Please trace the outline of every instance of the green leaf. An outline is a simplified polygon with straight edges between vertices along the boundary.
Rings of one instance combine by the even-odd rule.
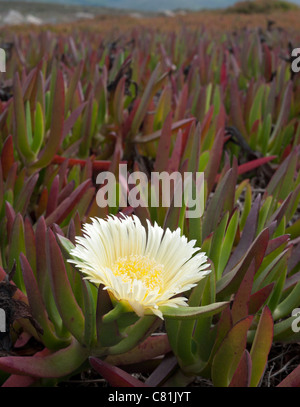
[[[35,122],[34,135],[33,140],[31,146],[32,150],[35,154],[39,152],[44,139],[44,118],[42,108],[39,102],[36,106],[35,118]]]
[[[16,261],[16,271],[15,275],[13,279],[18,288],[25,292],[25,287],[23,279],[21,270],[19,257],[21,253],[26,253],[25,239],[24,232],[24,226],[23,219],[20,213],[18,213],[15,218],[12,228],[11,236],[9,244],[8,253],[8,266],[11,270],[15,261]]]
[[[51,111],[51,122],[50,133],[48,141],[37,162],[34,163],[32,170],[45,167],[50,164],[58,150],[60,146],[63,137],[64,121],[64,112],[65,106],[64,102],[65,98],[64,87],[64,82],[63,75],[61,71],[57,72],[57,76],[53,98],[53,102],[50,106],[49,110]]]
[[[269,353],[272,345],[273,335],[273,322],[272,315],[268,307],[266,305],[262,312],[251,349],[250,354],[252,361],[252,371],[251,378],[250,387],[254,387],[258,386],[260,380],[264,372],[268,358]]]
[[[45,308],[44,303],[42,298],[35,278],[32,270],[24,254],[21,254],[20,258],[24,281],[25,283],[27,296],[32,313],[33,316],[43,329],[43,334],[41,339],[44,344],[48,349],[53,350],[57,350],[64,347],[69,343],[68,339],[61,339],[57,336],[55,332],[54,327],[49,319],[48,315]]]
[[[32,125],[31,116],[30,103],[28,100],[25,105],[26,123],[27,134],[29,146],[30,145],[32,144],[33,137],[32,132]]]
[[[226,212],[216,229],[214,230],[213,235],[212,242],[210,250],[208,254],[208,256],[212,261],[214,264],[216,271],[218,267],[220,257],[220,253],[225,233],[225,231],[227,224],[229,216],[228,212]],[[218,280],[218,276],[217,274],[217,278]]]
[[[230,383],[229,387],[249,387],[250,385],[251,374],[252,368],[252,363],[251,358],[249,353],[246,349],[242,356],[238,366],[236,370]]]
[[[261,115],[261,110],[262,100],[264,95],[265,87],[264,85],[261,85],[258,90],[253,101],[249,117],[248,131],[250,132],[250,130],[256,120],[260,119]]]
[[[71,250],[75,248],[75,246],[70,240],[63,236],[59,235],[57,235],[57,237],[61,246],[64,250],[65,254],[70,255]]]
[[[57,307],[64,324],[67,328],[80,343],[84,343],[84,317],[82,311],[77,303],[69,281],[61,252],[55,238],[54,234],[50,228],[47,234],[47,267],[50,277],[51,285]]]
[[[208,317],[216,314],[220,312],[227,306],[228,302],[220,302],[204,306],[196,307],[188,307],[190,306],[184,307],[178,307],[162,306],[158,308],[163,314],[165,318],[176,319],[197,319],[203,317]]]
[[[269,229],[264,229],[261,233],[255,240],[250,247],[245,255],[237,265],[217,282],[217,290],[219,298],[224,298],[229,295],[233,294],[237,290],[241,283],[253,259],[255,259],[255,270],[258,269],[264,257],[267,246],[269,239]]]
[[[236,208],[232,216],[228,225],[222,245],[220,249],[219,254],[218,265],[216,275],[218,281],[222,275],[223,272],[231,254],[236,235],[238,225],[239,215],[239,210],[237,209]]]
[[[225,338],[215,356],[213,360],[211,373],[214,386],[217,387],[228,387],[238,366],[246,347],[247,339],[247,333],[253,320],[253,316],[248,316],[234,325]]]
[[[152,74],[148,82],[137,110],[135,116],[133,120],[131,130],[133,138],[137,135],[139,128],[143,121],[147,111],[147,109],[151,99],[154,95],[155,88],[155,84],[158,78],[158,75],[160,67],[158,63]]]
[[[89,350],[83,347],[74,339],[68,347],[41,357],[38,354],[30,357],[18,356],[9,356],[0,358],[0,369],[13,374],[45,378],[56,378],[68,376],[76,371],[76,369],[80,368],[87,359],[89,354]]]

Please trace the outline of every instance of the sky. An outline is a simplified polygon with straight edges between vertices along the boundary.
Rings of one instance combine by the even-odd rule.
[[[169,9],[169,10],[181,8],[182,9],[220,8],[228,7],[236,2],[236,0],[15,0],[18,1],[24,1],[22,2],[30,1],[50,3],[68,4],[87,5],[97,5],[101,6],[123,8],[127,9],[129,8],[139,10],[144,10],[155,11]],[[300,0],[294,0],[293,2],[300,5]]]

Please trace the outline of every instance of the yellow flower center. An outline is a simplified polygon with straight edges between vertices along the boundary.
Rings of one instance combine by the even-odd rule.
[[[156,289],[160,289],[162,285],[162,278],[163,270],[164,266],[151,259],[148,256],[136,255],[133,254],[128,257],[120,258],[116,261],[112,269],[113,273],[117,276],[121,276],[122,280],[125,282],[132,282],[135,280],[140,280],[143,282],[147,289],[151,290]]]

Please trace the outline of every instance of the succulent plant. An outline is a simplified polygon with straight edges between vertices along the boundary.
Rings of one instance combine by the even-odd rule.
[[[183,29],[181,35],[154,32],[142,26],[112,42],[98,32],[82,31],[64,34],[48,32],[15,35],[6,74],[12,93],[0,102],[0,293],[5,292],[5,299],[22,311],[11,315],[8,334],[1,341],[0,371],[3,386],[53,385],[92,367],[115,386],[186,386],[197,377],[207,378],[217,387],[255,387],[260,385],[273,343],[298,343],[300,334],[292,329],[293,310],[300,306],[300,223],[299,219],[300,175],[299,77],[293,75],[282,52],[287,49],[286,32],[266,31],[266,41],[261,41],[258,30],[240,30],[239,35],[228,33],[221,40],[217,33]],[[129,192],[130,187],[119,174],[120,164],[126,164],[126,176],[138,171],[146,175],[146,190],[151,192],[151,173],[192,174],[192,192],[197,190],[197,173],[203,173],[203,215],[196,218],[187,217],[188,203],[178,206],[171,190],[170,205],[152,205],[149,196],[136,208],[127,200],[123,206],[99,207],[97,199],[99,174],[110,172],[116,177],[116,195],[122,186]],[[167,294],[149,280],[152,275],[170,279]],[[165,255],[155,259],[155,251],[145,245],[153,236],[157,250],[169,242]],[[280,385],[299,386],[299,371],[297,367]],[[139,381],[129,374],[132,369],[149,373],[146,382]],[[31,341],[30,356],[21,354],[20,346]],[[107,251],[115,252],[120,250],[109,264],[104,262]],[[210,273],[203,275],[201,266],[207,262]],[[194,254],[195,246],[206,254]],[[142,247],[149,249],[150,259]],[[164,266],[168,273],[160,273]]]

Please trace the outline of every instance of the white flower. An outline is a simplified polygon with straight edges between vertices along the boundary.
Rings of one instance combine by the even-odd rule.
[[[75,264],[89,281],[98,285],[102,284],[117,301],[126,301],[139,317],[149,312],[163,318],[160,306],[168,306],[177,307],[186,305],[187,298],[176,295],[187,291],[196,285],[203,277],[209,273],[206,255],[197,248],[194,241],[189,242],[185,236],[181,236],[180,228],[173,232],[169,228],[165,231],[155,223],[153,227],[147,220],[147,230],[136,216],[119,218],[110,215],[107,220],[96,218],[92,219],[92,223],[83,225],[83,237],[76,237],[76,246],[71,252],[73,259],[68,261]]]

